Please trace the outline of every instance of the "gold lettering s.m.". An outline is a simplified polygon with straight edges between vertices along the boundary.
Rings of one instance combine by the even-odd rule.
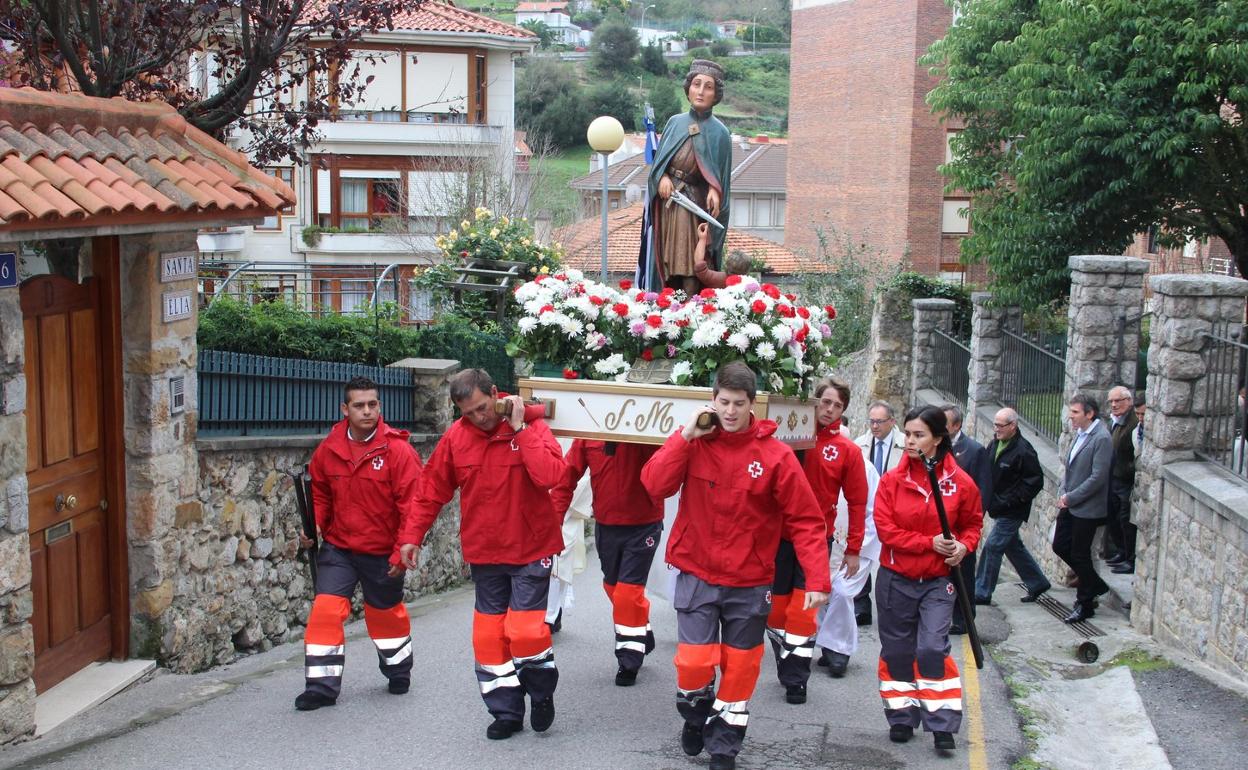
[[[629,398],[624,401],[616,412],[607,414],[604,419],[604,424],[607,430],[612,431],[616,431],[620,428],[621,424],[628,425],[624,421],[624,417],[627,410],[635,404],[637,400]]]
[[[671,414],[673,404],[669,401],[663,402],[656,401],[651,403],[648,414],[638,416],[635,421],[634,426],[638,432],[645,432],[648,428],[655,429],[662,434],[670,433],[674,427],[674,419]]]

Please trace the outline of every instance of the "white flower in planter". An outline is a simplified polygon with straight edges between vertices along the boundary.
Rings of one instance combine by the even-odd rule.
[[[735,332],[729,336],[726,342],[729,345],[744,353],[750,347],[750,339],[744,332]]]
[[[742,332],[751,340],[756,340],[765,337],[765,332],[761,326],[753,322],[749,322],[743,327]]]
[[[692,365],[687,361],[679,361],[674,364],[670,377],[670,381],[674,383],[679,383],[682,379],[690,376],[692,371]]]
[[[629,367],[622,354],[615,353],[602,360],[595,363],[593,368],[598,373],[606,375],[613,375],[627,370]]]
[[[773,345],[767,342],[762,342],[757,345],[755,352],[758,357],[764,360],[773,360],[775,357],[776,351]]]

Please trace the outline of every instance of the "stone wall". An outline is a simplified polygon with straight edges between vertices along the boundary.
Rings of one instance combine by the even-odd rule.
[[[34,666],[32,629],[29,622],[33,609],[28,528],[29,510],[26,477],[26,380],[24,374],[24,335],[19,290],[15,288],[0,289],[0,742],[33,732],[35,693],[32,677]]]
[[[933,387],[937,378],[940,364],[936,359],[936,338],[935,331],[939,330],[947,334],[952,331],[953,315],[956,303],[950,299],[932,298],[917,298],[912,300],[913,322],[913,340],[911,393],[916,393],[920,390]],[[913,404],[912,396],[908,401]]]
[[[176,672],[190,672],[229,662],[242,654],[300,638],[314,596],[307,565],[296,558],[299,520],[291,472],[302,469],[319,441],[319,437],[248,437],[198,440],[199,467],[195,501],[179,507],[156,547],[168,558],[172,573],[156,606],[162,607],[147,626],[147,634],[134,654],[156,658]],[[468,577],[459,546],[459,499],[449,504],[428,536],[419,569],[408,574],[405,600],[451,587]],[[431,455],[433,443],[415,444],[423,459]]]
[[[864,390],[855,393],[855,398],[862,392],[864,406],[875,400],[882,400],[891,404],[898,415],[904,414],[911,402],[912,357],[914,337],[912,300],[907,292],[894,289],[877,292],[872,318],[870,342],[867,351],[867,376]],[[865,420],[854,428],[855,436],[866,429]]]

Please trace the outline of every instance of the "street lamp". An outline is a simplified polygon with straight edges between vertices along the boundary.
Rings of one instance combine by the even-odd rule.
[[[765,12],[770,9],[764,7],[760,9],[756,9],[751,30],[753,39],[752,42],[752,46],[755,54],[757,50],[757,20],[760,13]]]
[[[601,251],[601,281],[605,284],[607,280],[608,268],[608,157],[620,148],[624,139],[624,129],[620,122],[612,116],[600,116],[592,121],[587,130],[587,140],[592,149],[601,155],[602,177],[603,181],[602,190]]]
[[[644,5],[641,14],[640,22],[639,26],[639,30],[645,30],[644,21],[645,15],[647,10],[655,7],[655,4],[651,4],[647,5]]]

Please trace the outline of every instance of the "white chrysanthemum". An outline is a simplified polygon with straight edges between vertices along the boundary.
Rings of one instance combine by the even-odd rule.
[[[745,352],[750,347],[750,340],[748,336],[742,332],[737,332],[730,335],[726,343],[741,352]]]
[[[776,354],[776,350],[772,344],[767,342],[762,342],[757,345],[755,352],[758,357],[764,360],[773,360]]]
[[[678,361],[673,367],[670,377],[670,381],[674,383],[678,382],[683,378],[690,376],[692,371],[692,364],[687,361]]]
[[[596,372],[606,375],[612,375],[618,373],[627,366],[627,364],[622,354],[617,353],[611,355],[604,359],[595,363],[594,368]]]
[[[579,321],[566,315],[560,314],[559,321],[559,326],[569,337],[580,334],[583,329],[583,324]]]
[[[531,316],[527,316],[521,318],[518,322],[518,328],[521,334],[527,334],[533,331],[538,325],[537,319]]]
[[[589,350],[598,350],[606,346],[608,340],[606,336],[600,333],[592,332],[586,336],[585,348]]]
[[[765,332],[761,326],[756,323],[750,322],[745,325],[742,330],[743,332],[749,339],[754,340],[759,339],[765,336]]]
[[[516,300],[521,303],[525,303],[537,297],[541,289],[537,283],[533,282],[526,282],[519,288],[515,294]]]
[[[771,335],[778,345],[785,345],[792,339],[793,333],[792,329],[783,324],[778,324],[771,329]]]
[[[567,269],[563,271],[566,276],[569,283],[579,283],[583,281],[584,276],[582,271],[575,269]]]
[[[714,322],[707,322],[697,327],[692,336],[692,342],[697,347],[709,347],[717,344],[721,341],[726,328],[722,323]]]
[[[783,390],[784,382],[780,375],[774,372],[769,375],[769,384],[774,392],[779,392]]]

